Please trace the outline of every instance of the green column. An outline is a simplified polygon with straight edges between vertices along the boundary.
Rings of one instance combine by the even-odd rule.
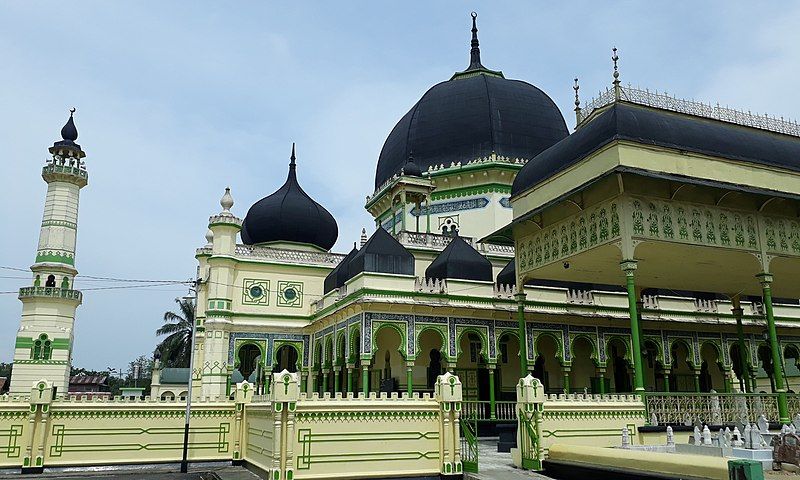
[[[408,396],[411,396],[413,391],[413,363],[408,363],[407,366],[406,390]]]
[[[731,383],[731,377],[730,379],[731,372],[726,370],[723,371],[724,375],[724,393],[730,393],[732,392]]]
[[[771,292],[771,284],[773,279],[771,274],[763,273],[757,276],[762,286],[764,306],[768,329],[773,368],[773,374],[775,386],[775,392],[778,393],[778,404],[780,420],[781,424],[790,422],[788,407],[784,376],[783,375],[783,366],[782,357],[779,346],[773,312]]]
[[[495,387],[495,368],[489,368],[489,389],[490,411],[490,419],[496,419],[496,410]]]
[[[749,382],[749,369],[747,365],[748,350],[745,343],[742,320],[743,310],[740,306],[738,295],[732,299],[734,307],[732,311],[736,321],[736,326],[737,330],[740,367],[742,374],[742,383],[745,393],[747,392],[750,387]]]
[[[521,376],[525,378],[528,374],[528,364],[527,341],[526,323],[524,311],[524,304],[526,296],[524,292],[521,291],[516,294],[517,306],[518,335],[520,348],[519,347],[520,354]],[[520,291],[524,287],[518,286]]]
[[[347,393],[352,393],[353,391],[353,368],[349,366],[347,368]]]
[[[340,386],[341,388],[341,384],[340,377],[341,367],[337,367],[339,368],[334,368],[334,394],[341,391]]]
[[[564,390],[566,394],[570,394],[570,369],[565,367],[563,369],[563,378]]]
[[[369,368],[367,365],[363,365],[365,366],[362,366],[362,392],[366,397],[369,393]]]
[[[308,372],[302,372],[301,375],[301,387],[300,385],[301,392],[306,392],[307,384],[308,380]]]
[[[670,391],[670,384],[669,371],[665,370],[663,374],[664,382],[664,392],[669,393]]]
[[[626,276],[626,286],[627,286],[633,348],[634,388],[635,392],[640,393],[644,393],[643,370],[643,365],[642,361],[639,322],[637,310],[637,301],[635,289],[634,274],[638,263],[634,260],[626,260],[621,263],[621,267]]]
[[[700,387],[700,371],[695,370],[694,375],[694,381],[695,391],[696,393],[700,393],[701,388]]]
[[[322,378],[322,393],[328,392],[329,376],[329,370],[323,369]]]

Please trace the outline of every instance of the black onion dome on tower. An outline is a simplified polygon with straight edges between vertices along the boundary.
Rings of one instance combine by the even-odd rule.
[[[78,132],[74,122],[73,116],[76,110],[74,107],[70,109],[70,115],[66,123],[62,128],[60,133],[62,138],[62,140],[54,142],[54,146],[70,146],[80,149],[79,145],[75,143],[78,137]]]
[[[296,176],[295,150],[293,143],[287,180],[276,192],[256,202],[249,210],[243,222],[241,233],[242,241],[248,245],[272,242],[295,242],[313,245],[328,251],[335,243],[338,237],[338,229],[335,219],[326,209],[312,199],[299,185]]]
[[[540,89],[524,81],[506,79],[501,72],[490,70],[482,65],[474,13],[469,67],[465,71],[456,73],[451,79],[431,87],[393,129],[384,143],[377,165],[375,183],[376,190],[403,168],[412,150],[415,164],[424,172],[431,166],[466,161],[493,154],[514,158],[530,159],[568,135],[566,123],[556,104]]]
[[[457,279],[483,281],[493,281],[492,263],[461,238],[456,236],[448,245],[433,261],[426,270],[425,274],[426,278],[445,279]]]

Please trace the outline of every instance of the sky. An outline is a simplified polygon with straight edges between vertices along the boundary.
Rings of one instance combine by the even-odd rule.
[[[554,99],[572,128],[574,124],[572,78],[579,77],[583,102],[611,84],[611,47],[619,48],[621,82],[736,108],[798,118],[800,105],[795,86],[800,70],[800,2],[673,1],[621,2],[569,1],[322,1],[293,2],[259,1],[16,2],[0,0],[0,91],[3,199],[0,203],[0,266],[27,269],[34,260],[46,188],[39,172],[73,105],[90,181],[81,193],[76,265],[81,275],[132,279],[187,280],[195,273],[194,249],[203,245],[209,216],[220,211],[219,200],[227,186],[235,198],[234,213],[243,218],[249,206],[284,183],[292,141],[297,143],[298,178],[305,190],[336,217],[340,232],[335,251],[344,252],[373,221],[363,208],[366,195],[371,194],[378,154],[391,128],[430,87],[469,65],[470,11],[477,11],[483,64],[540,87]],[[120,284],[78,279],[85,298],[76,315],[73,365],[93,369],[120,368],[140,354],[150,354],[157,342],[155,331],[177,297],[189,294],[182,286],[86,290]],[[21,310],[16,290],[31,283],[29,274],[0,267],[0,360],[10,362]]]

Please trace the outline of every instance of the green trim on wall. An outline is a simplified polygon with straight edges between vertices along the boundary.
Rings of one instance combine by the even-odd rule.
[[[70,340],[67,338],[54,338],[50,340],[52,349],[61,349],[68,350],[70,347]],[[16,337],[15,348],[32,348],[34,345],[34,339],[31,337]]]
[[[59,250],[47,249],[38,251],[36,257],[35,263],[61,263],[74,266],[74,253],[64,250]]]
[[[496,183],[492,183],[490,184],[458,188],[446,190],[436,190],[431,195],[432,202],[433,201],[444,199],[470,196],[489,193],[496,193],[511,194],[511,186],[506,184]]]
[[[41,224],[42,227],[53,226],[60,226],[72,229],[77,231],[77,225],[76,223],[63,220],[44,220]]]

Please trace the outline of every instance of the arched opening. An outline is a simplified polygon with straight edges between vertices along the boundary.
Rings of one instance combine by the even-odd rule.
[[[482,338],[480,334],[474,331],[466,331],[461,334],[459,341],[460,352],[456,362],[456,368],[455,372],[462,381],[462,392],[464,400],[489,400],[489,377],[486,359],[485,346]]]
[[[534,375],[541,380],[547,393],[563,393],[563,374],[562,367],[558,359],[558,355],[559,349],[557,341],[550,335],[544,334],[537,337],[535,348],[537,355],[534,368]]]
[[[496,385],[495,390],[500,393],[496,395],[498,400],[507,400],[511,401],[516,399],[516,386],[521,374],[521,365],[519,341],[517,335],[510,333],[505,333],[499,338],[498,347],[498,378],[495,379]]]
[[[249,343],[241,346],[237,354],[237,369],[242,378],[250,383],[255,384],[257,393],[264,384],[262,379],[261,356],[261,349],[256,345]]]
[[[169,391],[165,391],[161,393],[160,399],[165,401],[170,400],[168,401],[174,400],[175,396],[173,392]]]
[[[611,377],[610,385],[613,393],[626,393],[632,391],[631,371],[628,361],[626,360],[627,348],[626,344],[620,338],[615,338],[608,342],[608,367]]]
[[[751,386],[748,381],[750,377],[750,365],[746,347],[743,353],[740,350],[738,342],[730,346],[730,356],[732,364],[732,368],[738,382],[739,390],[742,392],[747,392],[751,391]]]
[[[328,336],[325,342],[325,358],[323,368],[326,372],[325,374],[324,392],[333,392],[334,386],[334,377],[335,373],[333,368],[334,362],[334,352],[332,336]]]
[[[337,342],[336,355],[333,362],[334,368],[334,375],[336,379],[336,383],[334,386],[334,391],[339,392],[346,393],[347,382],[346,355],[345,337],[346,333],[343,332],[339,337]]]
[[[53,288],[56,286],[56,282],[55,275],[50,274],[47,278],[45,285],[45,287],[49,287]]]
[[[352,383],[353,383],[353,392],[359,392],[363,390],[361,370],[362,372],[361,353],[361,337],[359,331],[354,331],[351,341],[350,354],[350,361],[353,363],[354,367]]]
[[[675,341],[671,347],[671,353],[672,361],[670,379],[670,390],[674,392],[696,392],[695,379],[695,373],[690,349],[687,343],[683,341]]]
[[[404,369],[403,360],[400,350],[402,343],[402,337],[398,330],[390,326],[381,326],[375,334],[376,339],[375,341],[376,349],[372,364],[371,375],[371,383],[373,388],[377,387],[379,392],[394,392],[399,390],[400,380],[404,375]]]
[[[718,392],[724,392],[725,388],[724,371],[721,362],[720,353],[716,346],[710,343],[705,343],[701,348],[700,390],[702,392],[710,392],[712,389]]]
[[[644,365],[643,374],[643,378],[645,389],[649,391],[665,391],[663,373],[663,364],[658,360],[659,354],[659,346],[654,340],[645,340],[642,352],[642,360]]]
[[[773,374],[773,367],[770,347],[762,344],[758,347],[757,354],[758,361],[757,378],[757,389],[759,393],[774,392],[775,388]]]
[[[297,349],[292,345],[288,344],[284,344],[277,349],[275,356],[275,367],[273,372],[277,373],[286,370],[291,373],[296,373],[298,370],[297,361],[298,363],[299,355]]]
[[[433,329],[426,329],[420,333],[417,344],[419,349],[419,354],[415,362],[414,377],[414,390],[433,392],[437,377],[445,372],[444,366],[445,362],[441,352],[444,347],[444,341],[440,332]],[[424,389],[417,386],[422,385],[424,380]],[[424,371],[424,378],[421,376]]]
[[[572,345],[572,366],[570,376],[570,386],[571,391],[581,393],[585,392],[594,393],[593,388],[593,377],[595,377],[595,364],[592,359],[592,355],[594,350],[593,346],[589,339],[585,337],[580,337],[575,339]]]

